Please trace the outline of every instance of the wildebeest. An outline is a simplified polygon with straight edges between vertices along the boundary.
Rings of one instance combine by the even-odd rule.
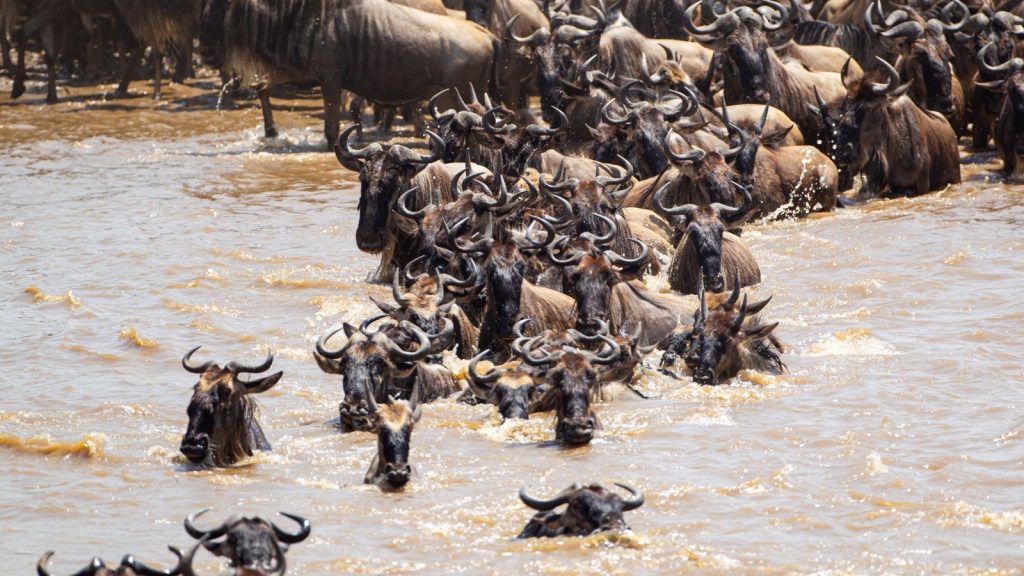
[[[519,495],[524,504],[537,511],[520,534],[518,538],[569,536],[585,536],[603,531],[628,529],[622,513],[639,508],[645,502],[643,493],[625,484],[617,483],[615,485],[630,493],[629,498],[623,498],[600,484],[593,484],[586,486],[574,484],[551,499],[542,500],[529,496],[524,487],[520,490]],[[567,504],[566,510],[555,513],[554,508]]]
[[[254,450],[269,450],[270,446],[257,419],[257,405],[252,395],[267,391],[279,381],[284,372],[278,372],[253,380],[245,381],[238,377],[245,373],[257,374],[268,370],[273,362],[273,356],[270,352],[262,364],[251,367],[231,361],[222,368],[211,360],[198,366],[190,363],[191,356],[201,347],[197,346],[183,356],[182,364],[186,371],[201,375],[188,406],[189,421],[186,432],[181,441],[180,450],[192,463],[208,465],[227,466],[253,454]]]
[[[364,484],[376,484],[382,488],[401,489],[408,483],[412,470],[409,464],[409,454],[412,432],[415,424],[420,420],[422,412],[421,406],[414,399],[409,402],[395,400],[389,397],[386,403],[377,404],[370,396],[372,410],[376,413],[378,438],[377,451],[364,478]]]
[[[379,398],[381,402],[390,395],[401,392],[410,396],[431,393],[423,389],[434,382],[424,382],[423,377],[438,376],[432,373],[422,375],[418,368],[418,361],[430,353],[432,346],[429,336],[419,328],[407,321],[388,325],[370,332],[369,325],[388,316],[380,315],[364,320],[357,329],[347,324],[324,332],[317,341],[315,359],[325,373],[342,375],[344,397],[338,408],[341,423],[349,429],[368,431],[374,429],[377,415],[373,407]],[[326,343],[343,329],[347,338],[345,344],[336,350],[327,350]],[[402,342],[415,337],[415,349],[406,351],[396,340]],[[451,384],[431,398],[454,392]]]
[[[477,369],[479,361],[492,357],[491,350],[484,350],[470,360],[467,370],[467,378],[470,388],[476,396],[496,406],[503,419],[528,419],[531,402],[536,399],[534,394],[539,388],[531,373],[521,361],[515,360],[503,365],[493,366],[487,373],[481,374]]]
[[[620,361],[621,346],[607,335],[600,338],[607,345],[597,354],[568,345],[557,351],[545,353],[539,357],[533,355],[536,342],[528,342],[524,344],[523,362],[532,366],[546,368],[545,379],[550,386],[541,398],[535,400],[533,404],[546,407],[554,405],[556,412],[556,439],[568,445],[589,444],[599,423],[592,405],[600,383],[609,373],[607,367]],[[531,412],[536,411],[531,405]]]
[[[741,186],[750,189],[753,200],[752,218],[774,218],[786,216],[800,216],[819,211],[829,211],[835,208],[839,174],[834,162],[814,146],[780,146],[781,142],[789,131],[789,127],[771,132],[765,132],[770,108],[766,104],[760,121],[745,131],[729,123],[729,130],[738,136],[741,142],[740,150],[734,161],[734,168],[737,172]],[[723,116],[728,123],[727,109],[723,109]]]
[[[956,135],[944,116],[923,109],[906,96],[907,85],[900,85],[899,73],[887,62],[881,61],[884,72],[869,71],[861,81],[849,83],[847,101],[836,139],[836,158],[842,164],[864,169],[867,177],[861,192],[869,196],[880,195],[894,196],[923,194],[960,181],[960,166]]]
[[[1003,95],[1000,111],[996,121],[995,142],[998,153],[1003,162],[1002,171],[1009,175],[1018,175],[1024,164],[1021,160],[1024,156],[1024,72],[1024,59],[1014,58],[996,65],[989,64],[985,58],[985,54],[994,51],[995,44],[988,44],[979,55],[979,70],[996,79],[985,83],[984,89]]]
[[[255,80],[268,85],[289,81],[314,81],[322,87],[325,112],[325,135],[329,146],[338,140],[341,90],[349,90],[377,104],[397,106],[425,100],[445,88],[475,86],[479,91],[488,90],[495,79],[495,56],[501,54],[501,45],[492,34],[475,23],[422,11],[381,0],[211,0],[203,13],[202,34],[207,46],[221,46],[222,58],[217,58],[215,48],[211,65],[220,59],[226,72],[250,82]]]
[[[195,520],[210,509],[206,509],[189,514],[184,523],[187,533],[198,541],[186,555],[182,563],[182,576],[196,576],[192,565],[195,553],[200,546],[215,555],[228,559],[238,575],[255,576],[274,575],[283,576],[286,571],[285,555],[290,545],[304,541],[311,534],[311,526],[308,520],[300,516],[282,512],[280,514],[296,522],[299,526],[296,532],[288,532],[262,517],[232,516],[215,528],[204,530],[195,526]]]
[[[740,206],[734,207],[715,202],[702,207],[694,203],[671,207],[664,204],[664,195],[670,184],[666,184],[655,195],[654,201],[659,211],[683,231],[683,236],[678,245],[668,272],[670,286],[675,290],[684,294],[695,294],[705,289],[716,292],[726,289],[726,280],[723,270],[740,270],[738,279],[742,287],[760,283],[760,270],[750,250],[740,238],[728,232],[727,227],[738,225],[749,213],[752,208],[752,201],[749,191],[744,187],[737,185],[744,197]]]
[[[694,382],[700,385],[716,385],[735,376],[742,370],[746,369],[775,374],[783,373],[786,369],[779,355],[777,344],[768,338],[779,323],[762,324],[752,311],[759,311],[768,303],[767,299],[748,309],[747,295],[744,295],[738,311],[727,305],[710,310],[703,289],[700,295],[701,305],[689,334],[683,340],[685,347],[671,349],[674,355],[682,356]]]
[[[115,567],[108,567],[102,559],[95,556],[87,566],[75,572],[73,576],[175,576],[182,574],[183,564],[183,556],[180,550],[170,545],[169,550],[177,557],[177,566],[171,569],[163,570],[158,570],[150,567],[137,560],[133,555],[127,555],[123,557],[119,565]],[[36,568],[37,576],[51,576],[51,572],[47,566],[54,552],[49,550],[38,560]]]
[[[795,122],[803,134],[816,134],[820,126],[819,118],[807,109],[806,103],[813,100],[815,87],[827,102],[839,101],[843,95],[843,85],[837,73],[811,72],[802,67],[784,66],[769,45],[764,31],[768,26],[760,14],[747,7],[734,8],[708,25],[702,27],[694,25],[688,15],[695,9],[695,4],[687,10],[685,21],[691,32],[713,40],[722,56],[724,92],[728,102],[769,104],[781,110]]]

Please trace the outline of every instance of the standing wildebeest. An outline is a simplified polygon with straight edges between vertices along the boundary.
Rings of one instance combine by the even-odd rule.
[[[175,50],[178,62],[174,77],[179,81],[185,79],[186,71],[191,67],[192,43],[198,34],[203,0],[113,0],[118,13],[134,36],[140,41],[140,45],[134,48],[130,56],[124,49],[127,45],[122,42],[119,47],[123,61],[123,76],[118,88],[118,94],[127,94],[128,84],[135,71],[134,60],[140,60],[147,46],[151,47],[154,70],[153,99],[160,99],[163,62],[162,53],[169,47]]]
[[[371,399],[371,406],[377,417],[378,449],[364,478],[364,484],[376,484],[382,488],[401,489],[407,484],[412,471],[408,462],[412,431],[422,414],[421,406],[414,399],[409,402],[395,400],[389,397],[386,404],[379,405]]]
[[[836,135],[836,154],[838,161],[845,165],[865,168],[867,179],[862,191],[870,195],[917,195],[940,189],[951,183],[959,183],[961,178],[956,135],[944,116],[924,110],[905,95],[907,85],[901,86],[898,72],[886,62],[880,61],[885,72],[869,71],[861,81],[849,83],[846,107]]]
[[[844,95],[843,85],[839,74],[809,71],[802,67],[784,65],[769,46],[765,30],[772,27],[758,13],[747,7],[734,8],[707,26],[698,27],[689,19],[696,4],[686,11],[686,23],[691,32],[713,40],[722,57],[724,93],[729,102],[769,104],[781,110],[794,121],[804,135],[818,134],[821,120],[807,108],[807,102],[813,102],[815,87],[827,102],[839,101]]]
[[[615,484],[630,493],[630,497],[625,499],[600,484],[585,486],[574,484],[550,500],[539,500],[528,495],[524,486],[518,494],[525,505],[538,511],[521,532],[518,538],[569,536],[585,536],[603,531],[628,529],[622,513],[639,508],[644,502],[643,493],[625,484]],[[564,504],[568,506],[562,513],[554,512],[554,509]]]
[[[175,568],[166,570],[157,570],[145,565],[130,554],[123,557],[118,567],[107,567],[102,559],[94,557],[88,565],[76,572],[73,576],[175,576],[182,574],[183,560],[181,551],[170,545],[169,549],[178,557],[178,563]],[[38,560],[36,568],[37,576],[52,576],[47,566],[54,552],[49,550]]]
[[[280,512],[284,516],[298,523],[299,529],[292,533],[286,532],[273,523],[260,517],[232,516],[215,529],[201,530],[194,525],[196,518],[210,509],[205,509],[188,515],[183,524],[189,535],[198,540],[182,561],[182,576],[196,576],[192,565],[196,551],[201,546],[214,555],[229,559],[236,575],[256,576],[271,575],[283,576],[286,571],[285,552],[289,550],[289,545],[301,542],[309,536],[311,529],[310,522],[301,516]]]
[[[186,432],[181,441],[180,450],[191,462],[205,465],[228,466],[245,457],[252,456],[254,450],[269,450],[270,446],[257,420],[257,404],[251,395],[267,391],[279,381],[283,373],[279,372],[254,380],[244,381],[239,378],[239,374],[248,373],[257,374],[268,370],[273,362],[273,355],[269,353],[263,363],[257,366],[247,366],[230,361],[223,369],[212,361],[197,365],[190,364],[190,357],[201,347],[197,346],[183,357],[182,364],[187,371],[201,375],[188,406],[189,421]]]
[[[1024,166],[1024,94],[1024,59],[1014,58],[994,66],[985,61],[985,54],[994,51],[995,45],[990,43],[978,55],[979,70],[996,79],[985,83],[984,89],[1003,94],[1002,104],[996,121],[995,140],[996,147],[1003,162],[1003,172],[1017,177]]]
[[[214,53],[222,45],[224,70],[249,82],[257,79],[266,85],[289,81],[314,81],[321,84],[325,111],[325,135],[329,146],[338,140],[341,91],[348,90],[379,104],[397,106],[425,100],[445,88],[473,85],[480,90],[489,90],[494,80],[494,57],[501,54],[501,46],[487,30],[474,23],[394,4],[385,0],[211,0],[203,14],[203,37]]]

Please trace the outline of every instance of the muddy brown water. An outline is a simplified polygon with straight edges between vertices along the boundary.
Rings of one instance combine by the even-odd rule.
[[[548,415],[501,426],[493,408],[441,402],[427,406],[413,437],[411,460],[417,472],[405,493],[385,494],[360,482],[376,448],[372,435],[336,431],[340,379],[319,372],[310,352],[322,329],[371,314],[369,295],[388,297],[388,288],[365,283],[377,260],[354,247],[358,182],[322,149],[318,99],[277,101],[282,138],[264,141],[259,110],[244,102],[238,110],[217,111],[214,90],[171,85],[155,105],[139,84],[134,99],[109,100],[113,86],[63,89],[61,104],[45,107],[37,90],[15,103],[0,96],[0,250],[3,383],[0,407],[0,565],[4,574],[30,574],[40,553],[53,549],[53,572],[71,574],[96,554],[114,563],[128,551],[153,564],[168,564],[167,544],[190,544],[180,522],[191,511],[211,506],[206,525],[235,513],[272,515],[281,510],[308,516],[313,536],[288,552],[289,574],[829,574],[1020,574],[1024,563],[1024,415],[1020,390],[1024,286],[1023,189],[997,178],[993,155],[965,157],[964,184],[926,197],[878,202],[800,221],[753,226],[745,232],[765,275],[754,296],[775,295],[767,316],[780,322],[791,375],[745,374],[727,385],[703,388],[643,369],[637,385],[655,398],[599,406],[603,428],[590,446],[569,451],[552,445],[553,421]],[[200,343],[202,359],[256,361],[272,346],[285,377],[261,399],[261,420],[274,449],[232,469],[192,470],[177,451],[194,376],[180,369],[181,354]],[[515,497],[520,485],[543,497],[578,481],[626,482],[646,491],[647,504],[626,516],[632,533],[529,541],[514,539],[532,513]],[[200,554],[202,574],[226,573],[220,561]]]

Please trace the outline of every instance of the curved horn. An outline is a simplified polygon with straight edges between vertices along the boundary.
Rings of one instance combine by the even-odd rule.
[[[556,232],[554,226],[551,222],[537,216],[531,215],[529,220],[538,224],[545,230],[545,238],[541,241],[537,241],[530,238],[528,233],[531,229],[528,227],[524,236],[525,240],[528,244],[525,249],[543,249],[550,245],[554,240],[556,236]]]
[[[396,303],[403,307],[407,307],[410,303],[410,300],[403,295],[403,289],[401,284],[402,280],[402,275],[396,274],[393,275],[392,290],[392,296]]]
[[[138,576],[176,576],[182,572],[184,560],[182,552],[177,548],[173,546],[168,546],[168,548],[177,558],[177,564],[175,568],[166,570],[156,570],[139,561],[132,555],[126,556],[122,561],[121,565],[130,568]]]
[[[524,485],[519,491],[519,496],[522,502],[531,508],[540,511],[548,511],[568,502],[573,491],[570,489],[564,490],[559,494],[553,498],[548,500],[542,500],[529,496]]]
[[[220,537],[227,533],[229,521],[225,521],[218,527],[205,531],[198,529],[195,525],[195,521],[197,517],[211,510],[207,508],[202,510],[194,512],[188,515],[184,521],[184,527],[187,533],[192,537],[199,540],[212,540]]]
[[[416,351],[408,352],[398,346],[393,342],[389,340],[388,346],[392,355],[409,362],[414,362],[426,356],[430,351],[431,347],[431,343],[427,334],[422,330],[413,324],[407,321],[402,321],[399,326],[408,333],[412,334],[417,339],[418,345]]]
[[[625,117],[614,117],[611,113],[610,106],[619,101],[612,99],[603,105],[600,111],[602,119],[609,124],[616,126],[622,126],[636,120],[636,111],[631,108]]]
[[[279,514],[296,522],[299,526],[299,530],[295,532],[286,532],[273,523],[271,525],[278,540],[283,543],[290,544],[301,542],[309,536],[311,531],[311,526],[308,520],[300,516],[291,514],[284,512],[279,512]]]
[[[628,268],[637,266],[647,261],[649,253],[649,248],[646,243],[634,237],[630,237],[629,241],[638,245],[640,249],[640,254],[633,258],[627,258],[620,255],[613,251],[606,251],[605,253],[613,265],[623,268]]]
[[[346,156],[357,159],[364,159],[369,152],[372,144],[360,149],[355,149],[350,146],[348,142],[351,133],[359,129],[360,125],[357,123],[348,126],[342,131],[334,148],[335,154],[337,158],[343,165],[347,159]]]
[[[481,375],[476,370],[478,364],[481,359],[492,357],[491,349],[487,349],[474,356],[470,361],[467,368],[467,373],[473,385],[480,388],[485,394],[490,392],[492,387],[490,385],[497,381],[501,374],[497,369],[493,367],[485,374]]]
[[[347,347],[347,343],[337,350],[335,351],[328,351],[325,347],[327,341],[336,334],[344,330],[344,326],[340,326],[323,332],[316,342],[315,348],[317,353],[324,358],[333,359],[341,358],[344,354]]]
[[[522,361],[530,366],[539,367],[543,367],[556,362],[562,357],[562,351],[556,351],[539,358],[532,356],[531,352],[535,346],[544,336],[537,336],[526,341],[521,349],[524,353],[521,357]]]
[[[771,24],[762,12],[757,12],[761,17],[761,23],[765,31],[773,32],[777,31],[783,27],[788,21],[790,15],[789,8],[779,3],[769,0],[760,0],[759,4],[770,8],[778,12],[780,18],[775,22]]]
[[[970,10],[964,3],[959,0],[952,0],[941,10],[943,29],[948,33],[958,32],[969,22],[971,14]],[[952,22],[951,17],[952,11],[957,8],[961,9],[962,17],[958,22]]]
[[[727,19],[724,14],[721,18],[712,10],[712,15],[705,15],[702,10],[702,17],[714,16],[714,20],[711,24],[704,26],[698,26],[693,21],[693,16],[696,10],[701,4],[701,2],[695,2],[685,10],[682,16],[682,23],[685,29],[692,34],[700,36],[714,36],[717,32],[725,27],[731,28],[735,27],[735,15],[730,12],[733,17],[732,19]]]
[[[187,352],[182,359],[182,365],[186,371],[197,374],[201,374],[215,364],[212,360],[199,365],[194,365],[190,364],[190,359],[193,353],[200,349],[202,345],[200,345]]]
[[[711,204],[711,208],[719,217],[724,222],[728,224],[732,224],[740,220],[749,213],[753,206],[752,196],[747,187],[733,181],[729,181],[740,191],[743,199],[739,207],[732,207],[719,203],[715,203]]]
[[[515,14],[512,18],[507,21],[505,27],[505,37],[510,38],[516,42],[525,45],[533,47],[533,42],[542,43],[550,33],[544,26],[540,27],[535,30],[529,35],[525,37],[516,36],[513,31],[515,21],[519,18],[520,14]]]
[[[1012,58],[1005,62],[992,66],[988,63],[987,58],[988,52],[996,47],[995,43],[987,43],[978,53],[976,58],[979,69],[992,76],[1007,77],[1019,71],[1024,65],[1024,61],[1020,58]]]
[[[905,37],[913,40],[919,37],[923,32],[923,28],[918,22],[912,21],[907,21],[881,32],[881,36],[888,38]]]
[[[640,491],[625,484],[616,482],[615,485],[630,493],[631,497],[622,499],[623,503],[623,511],[630,511],[640,507],[644,502],[644,494]]]
[[[44,553],[39,559],[37,563],[36,570],[38,576],[52,576],[49,572],[46,567],[54,553],[55,552],[51,550]]]
[[[381,314],[364,320],[359,327],[359,332],[369,339],[380,333],[380,329],[373,332],[369,332],[369,326],[381,319],[389,317],[389,314]]]
[[[403,271],[404,282],[408,285],[415,283],[420,277],[428,275],[426,273],[422,273],[414,277],[412,272],[417,264],[418,263],[428,258],[428,254],[423,254],[413,259],[404,266]]]
[[[698,205],[692,204],[688,204],[676,206],[670,208],[664,205],[664,197],[665,193],[673,183],[669,182],[662,186],[655,194],[653,199],[655,207],[659,211],[667,216],[674,216],[678,215],[683,216],[688,220],[693,218],[699,209]]]
[[[204,535],[191,547],[180,563],[181,571],[181,576],[197,576],[192,565],[194,560],[194,555],[199,548],[203,547],[206,542],[212,538]]]
[[[725,303],[728,309],[732,309],[739,300],[740,292],[740,276],[739,269],[737,266],[734,270],[734,277],[733,288],[729,298]]]
[[[748,295],[744,294],[740,310],[737,315],[734,319],[731,325],[732,332],[737,332],[741,328],[747,312],[747,296]]]
[[[670,159],[678,163],[696,163],[704,160],[706,153],[703,149],[695,147],[688,152],[683,154],[679,154],[672,150],[670,143],[671,137],[674,135],[678,136],[671,128],[662,142],[664,151]]]
[[[488,110],[487,111],[482,118],[483,125],[486,131],[489,133],[497,135],[503,135],[515,131],[517,127],[515,124],[510,124],[500,127],[496,126],[496,113],[502,109],[499,107],[495,107]]]
[[[425,214],[429,211],[433,204],[429,204],[418,210],[414,211],[408,208],[406,202],[411,195],[416,193],[420,188],[416,186],[402,193],[395,204],[395,211],[404,217],[418,221],[422,219]]]
[[[622,185],[628,182],[632,179],[634,172],[634,168],[630,162],[624,157],[617,154],[616,156],[625,167],[623,176],[617,178],[612,176],[603,176],[596,178],[596,182],[603,188]]]
[[[434,145],[431,147],[428,143],[428,148],[431,148],[432,153],[429,155],[420,155],[416,162],[420,164],[429,164],[441,159],[443,157],[445,150],[445,144],[443,139],[437,134],[429,130],[426,131],[430,142]]]
[[[274,359],[272,352],[268,349],[267,355],[264,361],[258,365],[248,365],[242,364],[232,361],[225,366],[225,369],[235,374],[248,373],[252,373],[254,374],[266,371],[271,367]]]
[[[618,228],[614,220],[599,213],[593,213],[594,218],[605,223],[608,229],[604,235],[599,236],[590,232],[581,233],[578,237],[588,240],[596,246],[604,245],[612,241],[618,232]]]
[[[872,94],[879,95],[884,95],[892,93],[900,84],[900,77],[898,71],[890,64],[885,60],[880,57],[876,56],[876,58],[882,66],[888,77],[888,81],[886,84],[872,83],[870,87]]]
[[[513,326],[513,333],[519,338],[527,338],[527,336],[523,333],[523,329],[530,323],[535,319],[531,318],[523,318],[515,323]]]
[[[445,88],[430,98],[427,103],[426,108],[433,118],[439,125],[443,120],[441,117],[442,115],[438,110],[436,106],[436,101],[443,95],[449,92],[449,88]],[[444,120],[448,120],[455,116],[453,114],[445,114]]]

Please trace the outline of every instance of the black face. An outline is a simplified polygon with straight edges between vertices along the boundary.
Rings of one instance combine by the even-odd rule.
[[[389,161],[384,153],[367,159],[361,163],[359,174],[361,189],[360,201],[358,205],[359,217],[356,234],[357,245],[360,250],[371,253],[377,253],[384,249],[387,224],[390,216],[392,202],[398,189],[404,182],[402,170]]]
[[[488,303],[496,317],[508,324],[509,331],[513,322],[518,319],[520,312],[520,302],[525,269],[525,262],[515,247],[510,245],[495,246],[490,258],[485,262],[484,269],[486,275],[488,288],[488,298],[493,297],[493,304]]]
[[[768,86],[768,74],[770,67],[767,40],[760,31],[752,31],[745,27],[740,27],[729,36],[726,41],[726,53],[736,72],[736,77],[742,85],[744,103],[768,104],[771,96]]]
[[[223,553],[218,555],[229,557],[233,567],[241,567],[256,570],[260,570],[268,573],[275,567],[278,560],[276,551],[279,546],[272,530],[265,522],[257,519],[243,519],[232,527],[222,545]]]
[[[577,319],[576,324],[577,329],[586,332],[599,321],[607,321],[612,285],[614,275],[606,260],[594,260],[585,256],[579,265],[566,270],[567,281],[576,300]]]
[[[687,227],[687,233],[694,246],[703,275],[705,291],[719,292],[725,289],[725,280],[721,270],[723,236],[725,231],[724,226],[718,218],[701,217],[696,220],[690,222]]]
[[[204,390],[199,388],[203,385],[202,380],[193,395],[187,409],[189,420],[185,434],[181,441],[180,452],[188,458],[192,463],[212,463],[213,456],[212,452],[211,439],[215,429],[225,420],[230,400],[231,390],[230,385],[222,384],[215,384]]]
[[[954,108],[952,93],[952,74],[949,63],[952,58],[952,52],[942,36],[934,37],[927,35],[912,46],[910,55],[915,65],[919,67],[924,81],[926,92],[925,107],[947,116],[953,114]]]
[[[562,526],[567,534],[578,535],[587,535],[602,531],[627,528],[623,515],[623,502],[617,495],[603,491],[603,495],[594,490],[585,489],[577,492],[570,500],[562,518]]]
[[[206,64],[215,68],[222,68],[225,58],[225,34],[226,0],[207,0],[203,8],[199,38],[201,57]]]
[[[411,467],[408,463],[412,426],[407,423],[399,428],[390,423],[382,422],[378,429],[378,454],[383,466],[381,473],[388,486],[396,489],[404,487],[408,483],[411,473]]]
[[[550,112],[551,108],[565,109],[566,94],[559,81],[559,76],[564,76],[560,70],[553,38],[536,50],[538,70],[537,81],[540,94],[542,109],[542,118],[549,123],[556,121],[555,115]]]
[[[531,392],[533,387],[528,386],[512,387],[498,383],[495,387],[494,393],[499,412],[505,420],[514,419],[529,419],[529,405]]]
[[[552,385],[558,392],[558,419],[556,425],[556,438],[570,445],[587,444],[592,440],[596,422],[590,406],[590,389],[592,384],[596,382],[596,374],[589,364],[586,368],[570,370],[563,367],[556,369],[551,376]]]
[[[860,140],[862,124],[866,109],[863,105],[856,103],[847,103],[846,109],[841,118],[835,132],[834,155],[837,163],[847,166],[856,166],[862,163],[863,151]]]
[[[691,352],[684,359],[688,367],[692,370],[694,382],[700,385],[715,385],[719,383],[719,363],[728,350],[730,345],[729,335],[716,333],[695,327],[693,336]]]
[[[386,352],[373,342],[353,345],[340,364],[342,372],[345,397],[339,408],[341,421],[347,427],[354,430],[372,431],[377,423],[376,416],[370,409],[369,399],[375,390],[382,390],[386,384],[386,379],[391,372],[391,367],[387,360]]]
[[[1024,126],[1024,77],[1019,73],[1007,82],[1007,91],[1005,105],[1011,115],[1014,127],[1018,127],[1014,135],[1013,142],[1014,153],[1019,157],[1024,157],[1024,133],[1018,128]]]

